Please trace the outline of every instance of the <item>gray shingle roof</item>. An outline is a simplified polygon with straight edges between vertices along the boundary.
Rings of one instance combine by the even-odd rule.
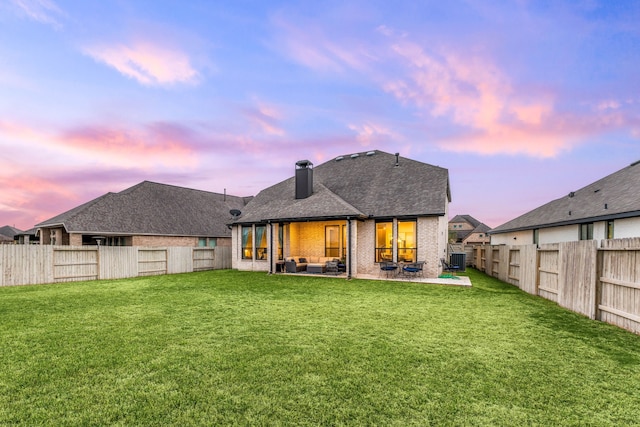
[[[6,226],[0,227],[0,236],[3,236],[9,238],[9,240],[12,240],[15,235],[23,232],[20,230],[14,227],[8,225],[4,225]]]
[[[455,223],[466,222],[473,226],[474,228],[481,224],[481,222],[469,215],[457,215],[448,222],[450,223]]]
[[[561,198],[557,199],[524,214],[493,229],[489,234],[572,224],[634,216],[640,216],[640,162],[636,162],[618,171]]]
[[[37,228],[63,225],[69,233],[183,236],[218,237],[230,237],[231,233],[226,224],[231,221],[230,209],[242,210],[249,199],[251,199],[145,181],[118,193],[109,193],[36,225]]]
[[[371,151],[367,153],[358,153],[357,158],[350,155],[341,156],[317,166],[313,170],[313,194],[305,199],[295,199],[295,176],[262,191],[248,204],[237,222],[242,223],[263,222],[269,220],[315,219],[352,216],[357,217],[386,217],[444,215],[450,198],[448,170],[399,156],[398,167],[395,155],[379,151]]]

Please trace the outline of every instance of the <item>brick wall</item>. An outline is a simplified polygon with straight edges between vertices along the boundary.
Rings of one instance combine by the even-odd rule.
[[[444,257],[443,252],[445,250],[446,234],[447,227],[446,222],[442,223],[442,217],[428,217],[424,218],[419,218],[417,222],[417,261],[425,261],[424,270],[425,277],[437,277],[440,272],[440,258]],[[358,244],[356,265],[358,273],[363,274],[372,274],[374,275],[379,273],[379,264],[375,263],[375,221],[357,222],[357,232]],[[397,221],[394,221],[394,230],[397,230]]]
[[[69,245],[72,246],[82,246],[82,234],[71,233],[69,236]]]

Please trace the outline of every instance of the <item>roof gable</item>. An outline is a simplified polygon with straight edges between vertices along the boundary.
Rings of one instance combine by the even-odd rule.
[[[372,151],[355,155],[340,156],[313,168],[313,195],[305,199],[295,199],[295,178],[290,178],[260,192],[248,205],[238,222],[258,222],[272,220],[357,216],[362,217],[382,217],[444,215],[447,210],[447,204],[450,200],[448,173],[446,169],[379,151]]]
[[[561,198],[554,200],[501,225],[493,229],[491,233],[496,233],[588,222],[598,219],[612,218],[626,216],[640,216],[640,166],[638,161],[629,166],[590,184]]]

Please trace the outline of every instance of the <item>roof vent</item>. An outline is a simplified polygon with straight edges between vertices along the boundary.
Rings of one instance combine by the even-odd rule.
[[[640,160],[636,161],[630,164],[630,166],[634,166],[638,164],[640,164]]]
[[[395,159],[396,157],[395,165],[396,167],[399,166],[399,153],[395,153]]]
[[[358,158],[356,157],[359,157],[359,154],[357,153],[353,154],[350,156],[352,159]]]
[[[376,154],[375,151],[370,151],[366,153],[366,156],[372,156]]]
[[[573,198],[575,196],[575,192],[570,192],[568,195],[569,198]]]
[[[337,156],[339,157],[335,158],[335,161],[340,161],[344,159],[344,156]]]

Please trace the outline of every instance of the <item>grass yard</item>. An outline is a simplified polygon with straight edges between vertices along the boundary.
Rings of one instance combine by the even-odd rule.
[[[406,283],[291,276],[231,271],[215,271],[190,274],[121,280],[4,288],[0,289],[0,425],[400,425],[628,425],[640,423],[640,336],[579,316],[472,270],[473,289]]]

